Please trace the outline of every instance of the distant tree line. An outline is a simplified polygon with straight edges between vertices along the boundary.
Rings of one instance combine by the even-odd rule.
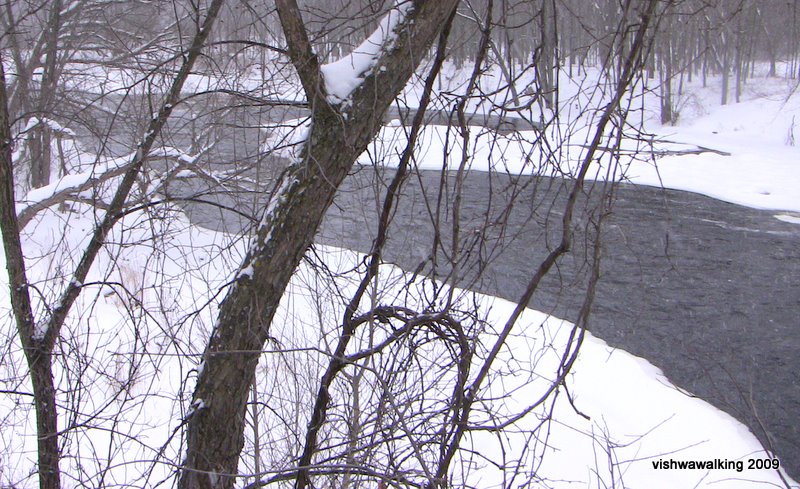
[[[185,46],[198,19],[190,8],[167,0],[120,2],[107,2],[54,0],[47,2],[8,2],[0,11],[0,22],[3,27],[3,59],[10,75],[9,111],[25,138],[21,159],[29,163],[16,169],[33,189],[48,184],[54,171],[69,172],[53,141],[66,135],[58,127],[84,127],[86,131],[97,132],[103,128],[92,127],[96,118],[87,108],[99,106],[95,100],[88,100],[85,89],[95,82],[90,67],[99,65],[139,72],[142,84],[153,84],[152,73],[167,72],[181,54],[174,46]],[[677,120],[676,101],[685,83],[699,77],[705,87],[712,76],[721,84],[720,104],[741,100],[743,85],[754,74],[758,63],[767,63],[769,76],[800,78],[800,2],[788,0],[662,0],[658,7],[659,28],[646,52],[648,77],[659,82],[662,122],[671,124]],[[489,32],[489,57],[510,81],[527,68],[536,71],[536,85],[527,89],[540,95],[544,104],[553,108],[557,94],[557,73],[561,70],[569,76],[578,76],[589,67],[605,66],[624,55],[625,46],[613,46],[619,25],[636,19],[621,19],[631,0],[473,0],[460,2],[453,24],[448,59],[458,66],[466,66],[477,51],[483,30]],[[266,81],[281,70],[280,47],[285,44],[273,1],[263,2],[234,2],[224,5],[206,52],[199,60],[196,69],[232,79],[257,67]],[[391,2],[387,0],[310,0],[300,3],[313,42],[324,60],[337,59],[360,43],[374,27]],[[142,106],[142,114],[149,114],[154,108]]]
[[[650,79],[659,78],[662,95],[662,122],[669,123],[676,121],[673,95],[682,93],[683,84],[701,76],[705,87],[710,76],[719,76],[721,81],[721,105],[740,100],[743,85],[755,72],[757,62],[768,63],[768,75],[797,79],[800,75],[800,30],[798,14],[800,2],[777,0],[664,0],[659,4],[659,28],[653,39],[646,65]],[[557,70],[563,69],[572,77],[589,67],[606,66],[610,58],[624,54],[613,45],[623,12],[630,11],[627,0],[472,0],[461,3],[453,27],[453,38],[459,40],[451,45],[450,60],[461,66],[467,64],[477,48],[487,9],[491,6],[491,53],[510,75],[527,65],[536,69],[539,91],[552,106]],[[341,12],[341,22],[332,25],[328,22],[319,22],[318,38],[328,45],[328,55],[335,59],[350,50],[373,25],[385,1],[367,0],[356,2],[337,0],[310,0],[307,4],[310,18],[320,11],[320,19],[326,19],[329,12]]]

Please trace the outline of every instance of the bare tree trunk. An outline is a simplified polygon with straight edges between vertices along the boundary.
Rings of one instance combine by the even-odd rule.
[[[674,72],[673,67],[673,39],[671,29],[670,15],[668,15],[664,22],[663,36],[659,39],[657,47],[659,64],[660,82],[660,89],[661,93],[660,102],[660,119],[662,124],[669,124],[674,122],[672,97]]]
[[[661,124],[669,124],[674,123],[674,115],[672,109],[672,79],[673,75],[672,70],[671,61],[667,55],[662,61],[663,65],[662,69],[661,92]]]
[[[735,52],[734,57],[735,83],[735,102],[739,103],[741,100],[742,85],[746,74],[745,60],[743,50],[744,37],[745,33],[742,20],[743,14],[738,15],[737,28],[735,35],[735,39],[734,48]]]
[[[721,96],[720,105],[726,105],[728,101],[728,97],[730,77],[730,57],[727,45],[722,45],[723,53],[721,67],[721,74],[722,78],[721,83]]]
[[[790,55],[790,64],[788,76],[790,78],[795,78],[795,69],[798,69],[797,61],[798,57],[798,51],[796,47],[798,46],[797,12],[797,2],[793,2],[790,4],[791,12],[791,26],[790,30],[791,32],[787,37],[788,51]]]
[[[506,52],[504,57],[502,50],[497,48],[495,43],[491,43],[491,47],[494,53],[503,76],[507,82],[512,95],[513,104],[517,107],[520,103],[519,95],[514,82],[515,74],[515,64],[518,58],[514,56],[513,46],[513,42],[505,15],[509,8],[504,0],[501,6],[501,14],[500,25],[504,26],[502,39]],[[491,26],[481,26],[481,30],[491,29]],[[493,2],[489,1],[488,9],[493,9]],[[476,18],[474,22],[480,26],[480,20]],[[523,58],[524,54],[518,57]]]
[[[543,0],[540,18],[541,40],[540,48],[537,53],[536,63],[540,89],[542,93],[546,106],[551,109],[555,107],[557,52],[556,6],[554,0]]]
[[[37,441],[39,484],[40,489],[60,489],[60,478],[59,461],[60,457],[56,395],[52,370],[52,354],[38,342],[34,344],[25,348],[26,357],[30,368],[31,382],[34,388],[34,399],[36,411]]]
[[[258,401],[258,393],[257,382],[254,382],[251,389],[251,415],[253,431],[253,442],[254,446],[253,451],[253,469],[256,476],[253,484],[258,484],[260,479],[261,467],[261,439],[259,427],[260,425],[260,421]]]
[[[709,35],[710,27],[707,18],[704,27],[704,31],[703,35],[704,41],[703,51],[702,74],[702,85],[705,89],[707,86],[709,67],[710,62],[709,61],[711,53],[710,39],[710,33]]]
[[[373,65],[381,69],[370,70],[350,96],[347,105],[337,105],[326,97],[323,76],[295,1],[281,0],[276,2],[293,65],[297,70],[312,111],[312,128],[303,147],[301,160],[287,170],[274,194],[235,283],[222,303],[214,332],[205,350],[203,364],[194,393],[187,431],[187,451],[179,484],[182,489],[233,487],[243,441],[243,426],[248,390],[254,378],[255,368],[277,307],[290,278],[313,239],[315,233],[339,186],[356,160],[379,129],[384,111],[406,83],[457,4],[457,0],[418,0],[394,30],[393,48],[381,51]],[[311,425],[308,433],[316,432],[320,426]]]
[[[41,489],[59,489],[60,483],[57,417],[50,351],[37,333],[29,293],[27,276],[15,208],[13,168],[11,143],[13,139],[11,134],[4,67],[0,62],[0,224],[7,267],[12,308],[21,342],[30,368],[36,414],[39,485]]]
[[[50,14],[45,33],[45,60],[37,104],[37,116],[39,120],[30,139],[30,150],[31,164],[30,181],[31,187],[36,188],[44,186],[50,183],[50,177],[52,160],[51,135],[51,127],[43,120],[51,116],[51,105],[58,83],[60,69],[58,65],[59,49],[59,38],[61,27],[61,18],[62,0],[55,0],[50,6]]]

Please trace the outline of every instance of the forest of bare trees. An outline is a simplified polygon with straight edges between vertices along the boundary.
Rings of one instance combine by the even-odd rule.
[[[683,83],[721,84],[721,105],[738,101],[751,74],[766,65],[769,76],[800,79],[799,2],[743,0],[280,0],[260,2],[234,0],[6,0],[0,7],[0,216],[8,283],[0,341],[1,432],[0,487],[179,487],[184,488],[279,487],[458,487],[470,469],[472,433],[501,431],[561,393],[590,312],[600,264],[600,230],[613,202],[613,182],[600,187],[601,198],[588,205],[583,198],[591,162],[603,157],[620,164],[619,146],[636,103],[631,95],[654,89],[661,99],[661,123],[678,122]],[[499,360],[520,315],[541,282],[572,248],[584,249],[584,280],[574,292],[582,304],[580,321],[538,401],[497,418],[487,406],[503,381]],[[388,275],[381,258],[385,242],[400,233],[391,221],[421,153],[419,143],[434,112],[449,122],[441,160],[456,162],[427,202],[431,221],[441,228],[415,278],[394,278],[395,293],[380,295]],[[535,212],[546,216],[541,259],[527,271],[528,287],[505,324],[490,324],[466,291],[492,253],[514,251],[491,240],[504,234],[503,210],[523,202],[532,191]],[[365,153],[377,165],[396,158],[398,169],[375,187],[378,215],[370,253],[347,272],[352,287],[338,290],[345,272],[328,265],[312,245],[319,226],[345,180]],[[563,201],[537,201],[535,189],[497,189],[497,219],[462,229],[460,179],[481,145],[511,139],[545,175],[563,177]],[[186,231],[185,209],[194,204],[245,220],[242,229],[191,250],[175,248],[173,237]],[[310,274],[319,309],[309,321],[320,337],[292,338],[293,322],[279,307],[293,276]],[[399,152],[372,152],[388,109],[413,107]],[[578,111],[563,115],[559,80],[584,77],[588,69],[603,72],[597,85],[583,87]],[[476,110],[538,127],[536,135],[505,135],[467,122]],[[188,278],[213,262],[218,278],[202,277],[208,288],[199,294]],[[543,447],[513,469],[521,473],[545,456]],[[109,323],[101,304],[115,304],[123,320]],[[530,435],[546,442],[547,415]],[[142,263],[127,262],[126,252],[144,249]],[[347,56],[355,50],[368,55],[364,65]],[[572,137],[580,137],[578,158],[569,150]],[[351,78],[349,89],[340,88],[332,77]],[[343,56],[351,68],[328,68]],[[154,416],[153,403],[170,407]],[[567,169],[568,155],[579,163]]]

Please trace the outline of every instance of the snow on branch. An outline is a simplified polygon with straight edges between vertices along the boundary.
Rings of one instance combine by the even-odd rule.
[[[55,182],[45,186],[31,190],[22,200],[17,202],[16,209],[20,229],[24,228],[34,217],[38,212],[67,200],[91,200],[91,196],[82,195],[102,183],[125,173],[135,161],[137,153],[133,153],[124,157],[110,159],[106,162],[97,164],[89,171],[63,176]],[[174,159],[181,165],[193,165],[199,155],[189,155],[177,149],[169,147],[155,149],[149,153],[149,157],[154,158]]]
[[[39,125],[47,126],[54,134],[75,138],[75,133],[70,129],[63,126],[57,122],[51,119],[43,117],[32,117],[28,120],[26,125],[20,133],[21,134],[25,134],[32,130]]]
[[[349,54],[338,60],[321,66],[320,70],[323,76],[325,90],[328,95],[328,101],[332,104],[346,104],[350,96],[355,90],[372,71],[382,52],[390,50],[397,36],[396,31],[397,26],[402,23],[411,11],[413,6],[409,0],[398,0],[381,21],[373,33]]]

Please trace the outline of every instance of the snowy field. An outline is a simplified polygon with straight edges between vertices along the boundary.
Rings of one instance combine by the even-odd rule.
[[[186,412],[200,352],[213,323],[217,295],[237,267],[245,250],[243,240],[191,226],[179,214],[159,232],[164,234],[155,241],[142,213],[125,217],[126,236],[117,233],[110,241],[133,244],[110,247],[94,268],[77,311],[64,332],[75,365],[57,370],[62,386],[84,385],[64,390],[62,424],[73,429],[65,441],[64,487],[97,487],[100,483],[152,487],[169,477],[173,462],[180,459],[180,441],[172,438]],[[546,406],[554,413],[537,439],[529,439],[527,430],[541,423],[544,412],[537,408],[504,435],[480,433],[464,440],[472,455],[463,457],[459,479],[475,488],[524,487],[738,488],[787,487],[777,470],[747,467],[771,459],[748,429],[730,416],[674,387],[657,368],[588,334],[566,383],[573,402],[563,393]],[[800,147],[793,143],[799,138],[800,92],[782,78],[753,80],[740,103],[719,107],[717,91],[690,85],[680,100],[678,126],[660,126],[655,115],[644,109],[645,131],[655,136],[649,150],[657,152],[702,147],[725,153],[662,156],[653,163],[635,159],[623,172],[629,182],[694,191],[742,205],[774,210],[776,218],[800,224]],[[571,324],[528,309],[518,322],[511,345],[501,353],[503,389],[485,410],[499,417],[521,411],[540,397],[555,377],[561,355],[574,347]],[[344,250],[318,248],[319,259],[341,273],[332,284],[306,265],[298,272],[285,298],[273,333],[287,351],[325,343],[325,327],[334,327],[354,278],[345,272],[358,266],[359,256]],[[91,215],[53,213],[31,223],[24,242],[33,278],[75,265],[70,253],[52,254],[49,249],[80,250],[94,221]],[[5,396],[0,413],[0,486],[33,487],[35,452],[33,410],[24,397]],[[533,173],[537,168],[521,140],[513,140],[498,154],[479,140],[471,169]],[[311,354],[301,362],[297,353],[266,355],[261,371],[268,383],[281,384],[281,375],[302,375],[290,367],[302,365],[313,387],[325,355]],[[503,300],[480,296],[475,299],[487,328],[487,343],[504,323],[515,306]],[[17,346],[2,352],[4,389],[27,390],[24,362]],[[400,270],[385,267],[383,295],[390,298],[407,278]],[[384,155],[401,140],[402,127],[387,127],[380,135]],[[431,155],[440,155],[441,129],[425,132]],[[441,168],[438,158],[419,161],[420,168]],[[7,320],[3,345],[9,345],[13,326]],[[408,308],[420,307],[412,293],[406,296]],[[10,312],[7,296],[2,295],[0,308]],[[677,468],[690,462],[704,467]],[[114,433],[134,433],[129,440]],[[608,174],[598,167],[597,178]]]

